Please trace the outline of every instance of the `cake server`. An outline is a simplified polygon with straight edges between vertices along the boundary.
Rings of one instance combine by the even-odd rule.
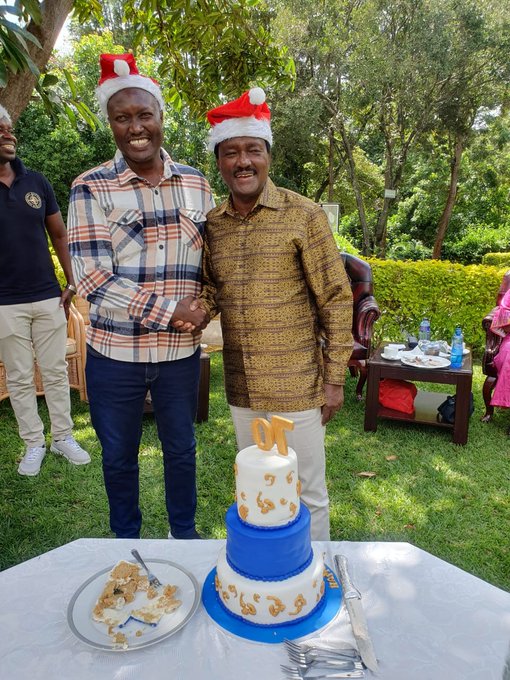
[[[378,668],[377,661],[372,643],[369,634],[365,616],[362,604],[362,597],[360,592],[354,585],[348,572],[347,558],[345,556],[336,554],[334,558],[335,563],[342,587],[343,591],[343,596],[349,616],[353,632],[362,660],[366,667],[375,672]]]

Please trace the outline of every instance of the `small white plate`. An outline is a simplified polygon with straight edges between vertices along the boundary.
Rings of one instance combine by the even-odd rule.
[[[159,559],[145,559],[146,563],[153,566],[153,571],[163,583],[177,586],[176,598],[182,601],[180,607],[172,612],[163,616],[158,625],[154,627],[136,622],[130,622],[120,630],[127,636],[127,648],[114,644],[107,631],[107,625],[93,620],[92,611],[98,598],[104,587],[109,573],[115,565],[111,565],[93,575],[78,588],[68,605],[67,618],[72,632],[81,640],[91,646],[104,651],[127,651],[143,648],[161,641],[178,631],[189,621],[196,611],[200,602],[200,592],[198,583],[193,575],[175,563]],[[136,634],[139,630],[143,631],[141,637]]]
[[[383,353],[381,353],[381,356],[383,359],[391,361],[400,360],[400,352],[395,356],[387,356]]]

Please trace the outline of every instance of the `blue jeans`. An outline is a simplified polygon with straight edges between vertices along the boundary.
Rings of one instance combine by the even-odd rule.
[[[194,421],[197,405],[200,352],[199,348],[192,356],[179,360],[157,363],[134,363],[114,360],[88,352],[86,367],[87,387],[90,405],[91,421],[102,446],[103,474],[110,507],[110,527],[118,538],[139,538],[142,518],[139,506],[139,471],[138,458],[142,429],[143,410],[146,394],[150,389],[163,457],[166,507],[172,535],[176,538],[185,538],[195,532],[195,515],[197,499]]]

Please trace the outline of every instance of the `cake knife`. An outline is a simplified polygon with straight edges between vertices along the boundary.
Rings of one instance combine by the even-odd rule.
[[[366,667],[375,672],[378,668],[377,661],[372,643],[369,634],[365,616],[362,604],[362,598],[361,594],[354,585],[348,572],[347,558],[343,555],[336,554],[334,558],[335,563],[342,587],[343,595],[350,620],[353,632],[361,658]]]

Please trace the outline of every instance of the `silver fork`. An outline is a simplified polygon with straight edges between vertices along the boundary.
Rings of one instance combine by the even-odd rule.
[[[283,665],[279,666],[288,680],[298,680],[302,678],[309,680],[315,679],[316,680],[330,678],[364,678],[364,672],[359,670],[336,670],[338,671],[323,669],[304,669],[297,667],[290,667]]]
[[[336,649],[324,647],[316,647],[312,645],[307,645],[306,643],[298,644],[286,639],[284,643],[288,654],[301,659],[307,664],[314,660],[330,660],[360,662],[361,658],[356,650],[347,648],[343,649]]]
[[[149,585],[158,588],[162,586],[162,584],[159,580],[149,569],[140,555],[136,549],[132,549],[131,553],[135,559],[136,559],[146,572],[148,577]]]
[[[295,665],[303,669],[310,668],[321,668],[329,670],[363,670],[364,667],[361,661],[335,659],[326,657],[322,657],[310,660],[302,656],[295,655],[289,652],[289,660]]]

